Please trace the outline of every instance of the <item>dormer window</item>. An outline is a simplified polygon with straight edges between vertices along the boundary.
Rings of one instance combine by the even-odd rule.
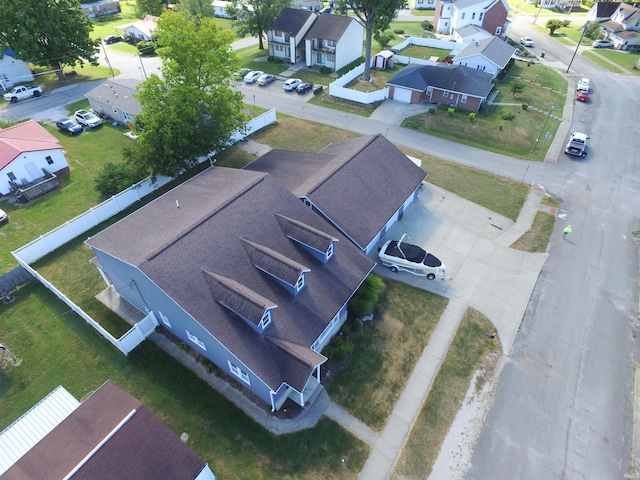
[[[332,258],[334,251],[334,245],[335,244],[331,243],[328,248],[326,253],[325,257],[327,261]]]
[[[296,292],[299,292],[304,288],[305,284],[305,275],[303,272],[298,279],[296,285]]]
[[[270,324],[272,320],[271,309],[267,309],[264,313],[262,318],[260,322],[260,326],[263,330]]]

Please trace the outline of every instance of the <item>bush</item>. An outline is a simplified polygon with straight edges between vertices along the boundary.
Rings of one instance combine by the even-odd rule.
[[[101,195],[106,196],[114,195],[129,187],[138,181],[142,179],[142,176],[136,172],[130,164],[122,162],[106,162],[94,180],[95,188]]]
[[[427,20],[426,20],[420,23],[422,29],[431,32],[434,28],[434,27],[433,23]]]
[[[510,111],[502,110],[500,114],[502,119],[505,120],[511,120],[516,117],[514,113]]]
[[[475,112],[471,112],[468,117],[470,121],[471,121],[475,120],[476,116],[476,113]]]
[[[523,103],[521,107],[523,110],[527,110],[529,105],[527,104],[529,103]]]
[[[431,107],[428,109],[428,113],[433,114],[437,113],[436,112],[436,108],[435,107]]]
[[[384,283],[381,278],[373,274],[369,274],[363,283],[350,300],[348,304],[348,308],[355,316],[360,317],[372,314],[375,306],[385,288]]]
[[[275,57],[274,57],[270,55],[267,57],[267,61],[270,62],[275,62]]]
[[[153,42],[143,41],[139,41],[136,46],[138,50],[141,55],[150,55],[155,53],[155,49],[156,47],[154,43]]]
[[[353,319],[352,328],[353,332],[361,332],[363,329],[363,322],[361,318],[360,317]]]
[[[450,106],[447,110],[447,112],[451,117],[455,112],[455,108],[451,107]]]
[[[319,72],[325,74],[330,74],[334,71],[329,67],[323,66],[321,68],[320,66]]]
[[[400,35],[404,34],[405,33],[404,29],[395,29],[394,28],[393,33]]]

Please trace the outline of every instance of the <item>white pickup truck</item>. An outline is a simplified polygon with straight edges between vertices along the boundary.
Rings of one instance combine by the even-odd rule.
[[[586,142],[589,138],[586,134],[579,132],[572,132],[570,135],[569,140],[565,149],[565,153],[569,155],[584,157],[587,155],[586,146]]]
[[[16,86],[9,92],[4,95],[4,99],[12,103],[15,103],[20,100],[27,98],[36,97],[40,97],[43,93],[43,89],[39,86],[32,86],[28,87],[24,86]]]

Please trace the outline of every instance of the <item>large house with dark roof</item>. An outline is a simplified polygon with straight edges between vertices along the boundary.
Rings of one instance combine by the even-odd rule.
[[[108,380],[97,390],[81,403],[62,387],[58,387],[15,422],[0,433],[0,474],[3,480],[31,480],[54,479],[85,480],[155,480],[160,479],[215,480],[215,476],[208,465],[139,401]]]
[[[192,178],[86,241],[96,255],[95,263],[110,287],[139,310],[155,316],[158,323],[216,365],[277,411],[289,399],[302,406],[311,403],[321,384],[320,367],[327,359],[320,352],[346,321],[348,301],[374,267],[374,263],[340,232],[309,208],[272,176],[262,172],[214,167]]]
[[[362,54],[362,44],[364,32],[364,27],[355,19],[351,17],[327,14],[318,15],[308,10],[293,8],[284,8],[267,32],[269,55],[289,63],[305,62],[305,66],[325,66],[335,71],[359,58]]]
[[[461,65],[452,65],[440,63],[434,65],[409,65],[389,80],[389,98],[408,103],[417,104],[424,102],[429,102],[448,105],[453,107],[471,111],[478,111],[487,100],[488,95],[494,87],[493,74]]]
[[[404,210],[417,198],[422,183],[426,177],[426,173],[382,135],[378,134],[332,143],[318,153],[308,153],[280,150],[272,150],[244,168],[269,173],[282,183],[309,207],[338,229],[365,253],[370,254],[383,239],[388,228],[402,218]]]

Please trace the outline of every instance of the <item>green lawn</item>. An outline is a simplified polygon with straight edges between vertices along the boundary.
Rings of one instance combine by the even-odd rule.
[[[603,67],[615,73],[621,73],[623,70],[617,68],[609,63],[612,62],[627,70],[624,73],[632,72],[636,75],[640,75],[640,69],[634,67],[640,64],[640,52],[630,53],[616,50],[606,49],[596,49],[594,50],[585,52],[583,55]],[[603,57],[610,61],[604,61],[600,58]]]
[[[494,101],[498,103],[514,104],[515,106],[493,105],[477,113],[475,119],[470,120],[468,111],[457,109],[451,115],[445,105],[431,112],[405,119],[403,126],[461,143],[510,156],[531,160],[543,160],[545,155],[544,149],[538,148],[531,153],[542,127],[553,136],[561,123],[550,116],[547,122],[548,114],[555,101],[554,111],[561,113],[564,106],[567,85],[565,79],[552,69],[541,65],[530,65],[526,62],[515,62],[509,71],[507,76],[496,85],[495,90],[499,91]],[[523,92],[514,96],[509,90],[511,83],[517,78],[524,80],[525,88]],[[520,107],[524,103],[539,109],[529,108],[525,110]],[[503,114],[513,114],[513,119],[504,119]]]

